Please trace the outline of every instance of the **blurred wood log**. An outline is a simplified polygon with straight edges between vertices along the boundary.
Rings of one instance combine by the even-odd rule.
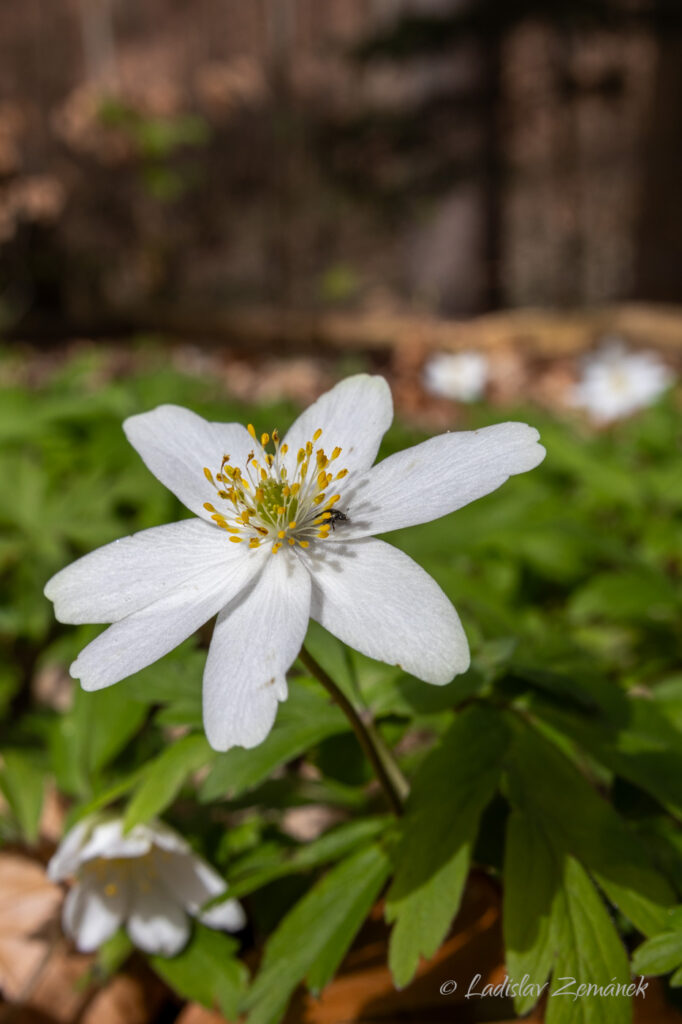
[[[636,346],[657,348],[671,353],[682,353],[682,306],[626,304],[579,310],[522,309],[497,312],[464,321],[445,320],[420,316],[385,314],[322,313],[265,309],[236,309],[210,313],[180,309],[138,310],[127,319],[139,329],[226,345],[233,351],[266,352],[285,355],[294,352],[338,353],[351,350],[387,352],[417,345],[425,350],[439,350],[516,348],[530,357],[548,358],[580,354],[607,335],[616,335]]]

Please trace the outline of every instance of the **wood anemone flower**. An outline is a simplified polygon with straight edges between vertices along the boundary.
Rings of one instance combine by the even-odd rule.
[[[44,588],[60,621],[72,623],[114,623],[82,651],[70,670],[87,691],[101,689],[137,672],[176,647],[216,613],[218,617],[205,668],[203,684],[204,723],[208,740],[216,750],[256,746],[269,734],[279,702],[287,697],[286,673],[299,652],[311,616],[343,642],[373,658],[397,665],[426,682],[442,686],[469,667],[468,643],[455,608],[434,580],[406,554],[373,536],[441,517],[498,488],[511,476],[535,468],[546,455],[535,429],[523,423],[502,423],[474,431],[446,433],[374,463],[381,440],[393,417],[390,387],[382,377],[359,375],[343,380],[300,415],[282,439],[276,430],[258,437],[251,425],[210,423],[186,409],[168,404],[125,420],[124,431],[149,468],[194,514],[195,518],[146,530],[96,550],[55,575]]]

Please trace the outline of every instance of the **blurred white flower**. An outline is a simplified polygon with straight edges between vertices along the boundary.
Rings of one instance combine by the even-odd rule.
[[[471,402],[480,398],[484,392],[488,376],[488,360],[483,354],[475,351],[463,351],[456,353],[440,353],[430,358],[424,368],[424,384],[427,390],[433,394],[462,402]]]
[[[545,456],[536,430],[523,423],[503,423],[468,432],[448,433],[393,455],[372,467],[383,435],[392,420],[391,392],[383,378],[360,375],[344,380],[302,413],[281,442],[277,430],[257,438],[253,427],[208,422],[188,410],[168,404],[125,421],[125,433],[150,469],[195,514],[195,518],[142,531],[91,553],[58,573],[44,588],[60,621],[114,623],[83,650],[69,671],[88,690],[96,690],[125,678],[160,658],[218,613],[203,680],[204,726],[214,749],[257,746],[271,730],[278,702],[287,697],[286,673],[301,648],[311,616],[339,639],[371,657],[397,665],[427,682],[442,686],[469,666],[468,643],[455,609],[435,581],[408,556],[372,535],[439,518],[496,489],[512,475],[534,469]]]
[[[674,376],[655,352],[628,352],[624,345],[616,339],[608,339],[597,352],[585,359],[581,378],[574,391],[572,404],[585,409],[596,423],[606,423],[628,415],[637,410],[650,405],[673,383]]]
[[[121,818],[85,818],[67,833],[48,865],[48,877],[55,882],[74,876],[76,881],[65,898],[62,917],[63,928],[82,953],[96,950],[124,924],[132,942],[146,953],[173,956],[181,950],[188,940],[190,928],[188,914],[213,928],[237,931],[245,925],[245,916],[240,904],[231,898],[203,912],[203,905],[227,891],[227,884],[217,872],[193,852],[183,838],[167,826],[159,822],[136,826],[125,835]]]

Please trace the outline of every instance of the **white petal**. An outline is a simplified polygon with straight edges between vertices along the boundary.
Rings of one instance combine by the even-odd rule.
[[[80,856],[81,863],[100,858],[106,859],[123,858],[135,858],[145,855],[151,849],[152,841],[150,834],[144,827],[137,827],[127,834],[123,833],[123,822],[121,818],[103,820],[93,828],[87,842],[83,845]]]
[[[80,952],[92,952],[98,948],[113,935],[124,919],[127,906],[127,893],[123,886],[117,886],[112,895],[105,895],[104,891],[91,878],[76,884],[67,895],[63,906],[62,919],[63,929],[74,941]]]
[[[232,560],[227,567],[219,563],[158,601],[112,625],[85,648],[70,668],[71,676],[80,679],[84,689],[90,691],[110,685],[138,671],[162,657],[192,634],[244,588],[261,569],[264,559],[264,549],[250,550],[244,545],[232,545],[240,550],[241,556]]]
[[[191,852],[191,848],[185,839],[163,822],[155,820],[147,824],[154,845],[164,852],[175,854],[187,854]]]
[[[188,508],[203,518],[210,519],[210,514],[203,507],[204,502],[215,503],[216,492],[204,474],[204,466],[215,475],[220,469],[223,456],[229,454],[232,465],[244,466],[248,454],[253,448],[253,440],[241,424],[209,422],[189,410],[173,405],[162,405],[151,411],[128,418],[123,425],[128,440],[136,449],[152,473]]]
[[[315,446],[324,448],[328,456],[336,446],[343,450],[335,465],[359,472],[369,469],[376,457],[382,437],[391,423],[393,415],[391,392],[383,377],[360,374],[343,380],[302,413],[289,430],[283,440],[290,448],[286,461],[291,474],[295,465],[297,451],[313,438],[314,433],[320,428],[324,432]]]
[[[236,931],[244,927],[246,920],[244,912],[237,900],[228,899],[204,912],[200,909],[210,900],[227,892],[227,883],[215,870],[195,854],[171,854],[163,852],[156,858],[157,868],[166,885],[184,906],[188,912],[210,927]]]
[[[472,431],[444,434],[388,457],[352,483],[344,498],[343,510],[351,520],[330,535],[330,540],[340,542],[430,521],[445,515],[497,489],[512,475],[525,472],[537,466],[545,456],[545,449],[538,443],[538,431],[524,423],[503,423]]]
[[[344,545],[319,545],[303,555],[313,576],[312,616],[343,642],[375,659],[397,665],[424,681],[439,685],[445,684],[469,667],[468,643],[456,611],[437,583],[416,563],[401,551],[379,540],[367,539]]]
[[[197,518],[145,530],[102,547],[71,564],[53,576],[45,588],[45,596],[54,602],[56,618],[61,622],[78,623],[115,622],[163,598],[170,592],[205,573],[218,563],[224,563],[226,572],[239,553],[226,532]]]
[[[177,954],[185,945],[189,936],[189,922],[184,909],[162,885],[155,885],[146,890],[137,889],[131,896],[131,908],[127,924],[127,931],[132,942],[144,952],[169,956]]]
[[[273,726],[278,700],[285,699],[287,692],[285,673],[297,655],[306,632],[310,608],[310,580],[307,571],[291,551],[283,549],[275,554],[269,554],[265,568],[253,586],[223,610],[218,618],[206,664],[203,686],[204,727],[211,746],[217,750],[226,750],[235,745],[252,748],[263,740]]]
[[[58,882],[63,880],[74,874],[83,861],[82,850],[93,827],[93,821],[89,818],[85,818],[72,827],[64,837],[49,862],[46,871],[48,877],[51,881]]]

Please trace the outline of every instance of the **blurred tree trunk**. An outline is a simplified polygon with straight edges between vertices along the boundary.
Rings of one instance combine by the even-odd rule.
[[[661,32],[658,36],[658,60],[642,171],[635,285],[636,297],[657,301],[682,302],[682,204],[680,200],[680,186],[682,182],[682,32],[674,30],[669,33]]]
[[[116,45],[114,33],[111,0],[80,0],[79,4],[81,37],[87,77],[92,81],[106,80],[113,88],[117,83]]]

